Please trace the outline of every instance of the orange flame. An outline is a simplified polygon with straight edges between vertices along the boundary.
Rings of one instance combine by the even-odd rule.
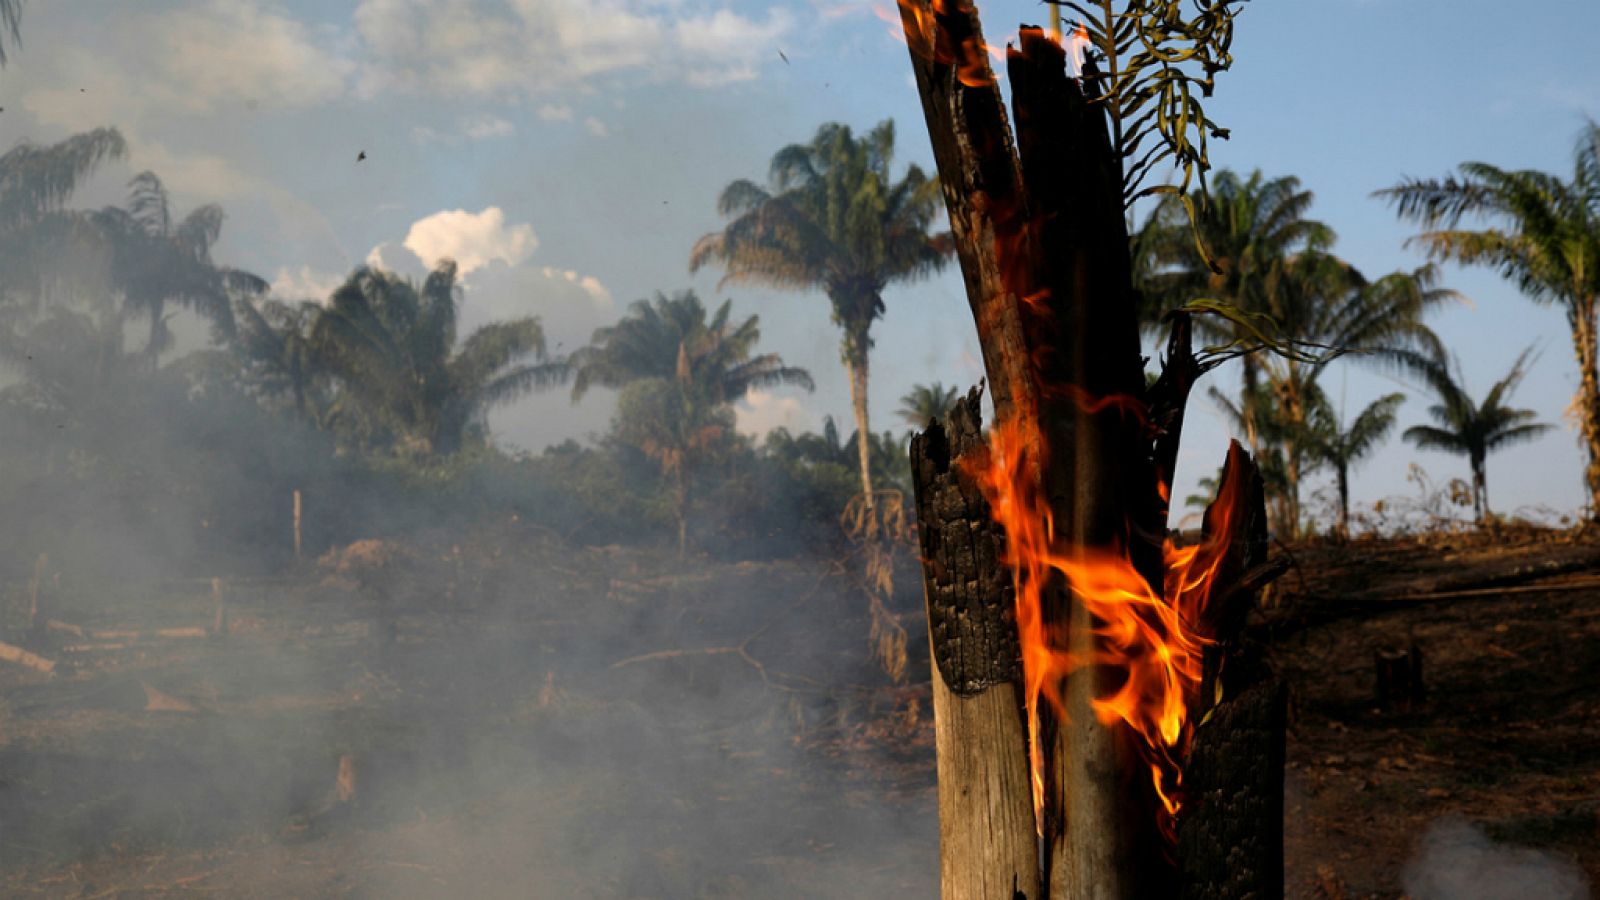
[[[1057,539],[1052,515],[1040,486],[1034,448],[1042,448],[1042,438],[1032,424],[1013,419],[999,423],[991,432],[987,454],[968,466],[990,505],[993,517],[1006,533],[1004,562],[1012,569],[1018,630],[1022,655],[1036,821],[1043,822],[1045,751],[1039,738],[1041,698],[1065,718],[1063,683],[1068,674],[1089,665],[1105,666],[1124,677],[1115,692],[1091,701],[1096,718],[1106,727],[1122,722],[1137,734],[1162,808],[1159,825],[1170,840],[1182,799],[1179,765],[1194,730],[1187,712],[1196,700],[1202,677],[1202,654],[1209,641],[1199,630],[1212,587],[1231,540],[1233,504],[1224,496],[1217,504],[1218,516],[1201,545],[1179,549],[1169,539],[1164,548],[1164,584],[1157,591],[1137,572],[1124,548],[1065,545]],[[1072,595],[1093,616],[1096,641],[1092,660],[1076,658],[1063,647],[1063,636],[1044,619],[1044,592],[1055,574],[1064,579]],[[1236,488],[1242,478],[1225,479],[1225,486]],[[1095,406],[1116,405],[1112,397]]]
[[[898,0],[899,16],[885,5],[874,5],[873,12],[890,26],[891,36],[908,45],[917,56],[957,67],[957,79],[966,87],[979,87],[994,84],[995,76],[988,61],[1003,62],[1005,58],[1003,49],[987,45],[975,36],[964,39],[955,47],[949,46],[947,32],[937,26],[936,15],[969,13],[973,6],[966,0],[932,0],[931,5],[911,0]],[[940,37],[947,37],[941,46]]]

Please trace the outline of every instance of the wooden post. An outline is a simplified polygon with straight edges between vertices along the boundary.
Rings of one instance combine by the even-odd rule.
[[[212,577],[211,584],[214,612],[211,633],[214,638],[219,638],[227,634],[227,618],[224,598],[223,583],[221,577]]]
[[[29,583],[29,600],[28,629],[30,633],[37,633],[43,629],[48,616],[41,614],[40,595],[48,562],[48,554],[40,553],[36,560],[33,573]]]
[[[293,545],[295,562],[299,563],[302,558],[302,497],[300,489],[295,489],[292,496],[293,520]]]

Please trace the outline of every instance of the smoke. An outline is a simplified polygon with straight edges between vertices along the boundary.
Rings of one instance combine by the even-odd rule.
[[[1457,816],[1436,820],[1423,836],[1418,852],[1403,871],[1403,885],[1407,894],[1415,900],[1501,900],[1512,897],[1540,898],[1544,900],[1588,900],[1591,896],[1590,886],[1582,870],[1573,863],[1533,849],[1496,843],[1475,825]]]

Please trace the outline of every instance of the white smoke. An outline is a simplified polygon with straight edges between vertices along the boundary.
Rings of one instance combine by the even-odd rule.
[[[1496,843],[1473,824],[1457,816],[1438,819],[1427,830],[1416,854],[1403,871],[1403,885],[1407,895],[1416,900],[1504,900],[1508,898],[1538,898],[1542,900],[1590,900],[1590,886],[1582,870],[1569,861],[1536,850]]]

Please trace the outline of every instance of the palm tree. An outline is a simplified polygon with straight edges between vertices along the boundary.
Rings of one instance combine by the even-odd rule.
[[[470,433],[486,434],[488,409],[511,401],[533,389],[557,383],[567,375],[565,363],[545,359],[543,330],[536,316],[485,325],[457,343],[456,264],[445,259],[419,284],[368,266],[356,270],[334,294],[311,326],[311,340],[318,358],[338,378],[341,394],[329,416],[358,428],[367,442],[388,440],[409,456],[448,455],[458,451]]]
[[[649,378],[680,379],[685,365],[690,367],[690,380],[704,385],[707,394],[718,404],[737,402],[752,390],[792,383],[813,391],[814,384],[805,369],[784,366],[778,354],[751,356],[760,340],[759,316],[752,316],[735,325],[731,320],[731,301],[725,301],[707,321],[708,311],[693,290],[685,290],[669,296],[657,291],[654,303],[640,299],[631,305],[629,314],[615,325],[595,330],[590,345],[575,352],[570,361],[573,371],[573,400],[579,400],[592,385],[620,388],[633,381]]]
[[[1177,195],[1164,195],[1141,230],[1133,237],[1136,284],[1145,299],[1141,312],[1147,327],[1156,327],[1165,312],[1199,298],[1217,299],[1247,313],[1268,313],[1268,292],[1289,259],[1302,252],[1320,252],[1333,243],[1333,232],[1323,223],[1305,218],[1314,196],[1292,175],[1269,180],[1257,169],[1245,179],[1227,169],[1212,177],[1208,197],[1192,219]],[[1254,452],[1260,453],[1255,411],[1249,404],[1260,373],[1260,361],[1252,354],[1242,359],[1243,430]],[[1203,315],[1194,322],[1201,339],[1218,345],[1250,339],[1240,321]]]
[[[952,386],[947,388],[939,382],[934,382],[930,385],[917,384],[901,398],[901,407],[897,412],[911,427],[919,431],[927,429],[933,419],[946,417],[960,395],[959,388]]]
[[[785,366],[777,354],[752,355],[760,339],[759,318],[754,315],[737,324],[731,321],[731,301],[725,301],[708,320],[707,310],[692,290],[669,296],[658,292],[654,303],[639,299],[618,324],[596,330],[590,345],[573,354],[574,402],[595,385],[621,389],[615,427],[618,436],[656,461],[673,485],[679,556],[685,556],[693,470],[733,431],[734,417],[731,406],[753,389],[786,384],[815,388],[806,370]]]
[[[1314,399],[1305,449],[1311,456],[1332,467],[1335,473],[1339,502],[1338,534],[1347,538],[1349,533],[1349,471],[1356,463],[1376,449],[1392,430],[1398,408],[1405,400],[1404,394],[1391,393],[1377,399],[1363,409],[1347,427],[1342,425],[1340,415],[1319,390]]]
[[[1454,374],[1446,363],[1438,362],[1422,370],[1440,402],[1427,410],[1437,425],[1419,425],[1408,429],[1402,436],[1420,449],[1435,449],[1468,457],[1471,467],[1475,521],[1481,525],[1489,513],[1486,489],[1486,460],[1488,453],[1512,444],[1537,438],[1551,428],[1549,424],[1533,422],[1537,414],[1534,410],[1509,408],[1505,404],[1525,373],[1530,351],[1524,351],[1516,360],[1509,373],[1492,387],[1481,403],[1474,402],[1465,389],[1458,362]]]
[[[128,206],[107,208],[95,217],[111,245],[113,276],[130,310],[149,317],[150,329],[145,350],[153,363],[171,342],[166,306],[170,302],[195,311],[210,323],[218,341],[232,340],[235,329],[233,310],[235,298],[263,293],[269,287],[264,280],[250,273],[213,263],[210,252],[220,235],[225,213],[213,203],[195,209],[180,220],[174,220],[166,187],[154,173],[145,171],[131,179]]]
[[[887,119],[859,140],[846,125],[831,122],[820,127],[809,144],[791,144],[773,156],[767,188],[743,179],[726,186],[719,200],[719,212],[731,220],[723,230],[701,237],[690,254],[691,272],[714,261],[727,271],[722,283],[745,282],[792,290],[822,290],[830,299],[833,322],[842,329],[841,355],[849,380],[857,432],[870,435],[867,394],[871,326],[885,311],[881,293],[889,284],[923,278],[943,268],[954,248],[947,235],[930,232],[942,205],[936,181],[912,164],[898,182],[891,177],[895,127]],[[863,494],[870,509],[873,501],[869,444],[861,442],[858,457]]]
[[[295,304],[269,299],[256,302],[242,298],[235,302],[236,335],[233,347],[245,361],[248,377],[267,394],[289,392],[295,413],[312,426],[320,423],[322,404],[315,399],[317,385],[323,374],[312,337],[313,326],[324,307],[314,301],[305,300]]]
[[[1600,362],[1600,346],[1597,342],[1597,305],[1600,301],[1600,125],[1590,122],[1577,143],[1572,180],[1533,170],[1508,171],[1482,162],[1463,163],[1456,173],[1441,179],[1408,179],[1377,194],[1395,204],[1399,217],[1419,223],[1425,230],[1415,238],[1433,258],[1489,267],[1516,283],[1522,292],[1537,303],[1558,305],[1566,313],[1581,378],[1576,404],[1588,459],[1585,474],[1591,516],[1600,517]],[[1493,226],[1477,231],[1459,227],[1463,217],[1474,216]]]
[[[1438,274],[1431,264],[1409,272],[1396,272],[1370,283],[1346,263],[1326,253],[1307,252],[1285,262],[1269,281],[1265,297],[1267,311],[1283,337],[1325,349],[1317,357],[1269,356],[1259,362],[1261,374],[1273,397],[1275,423],[1272,439],[1283,451],[1289,533],[1295,536],[1301,519],[1299,494],[1302,461],[1316,462],[1297,445],[1313,430],[1312,408],[1319,392],[1316,383],[1335,359],[1346,358],[1365,364],[1392,367],[1414,367],[1416,360],[1438,358],[1444,353],[1441,342],[1423,320],[1426,314],[1444,303],[1460,299],[1455,291],[1437,286]]]
[[[114,129],[103,128],[77,135],[45,147],[23,141],[0,156],[0,301],[19,295],[39,296],[42,261],[59,256],[67,239],[80,234],[83,217],[66,212],[63,205],[76,188],[104,162],[125,156],[127,148],[123,136]],[[0,9],[0,26],[6,24]]]
[[[0,329],[0,364],[18,374],[19,381],[0,390],[0,397],[9,405],[48,414],[56,427],[103,428],[127,414],[129,393],[143,373],[140,358],[124,352],[123,320],[118,311],[107,306],[91,313],[56,305],[26,328]]]

